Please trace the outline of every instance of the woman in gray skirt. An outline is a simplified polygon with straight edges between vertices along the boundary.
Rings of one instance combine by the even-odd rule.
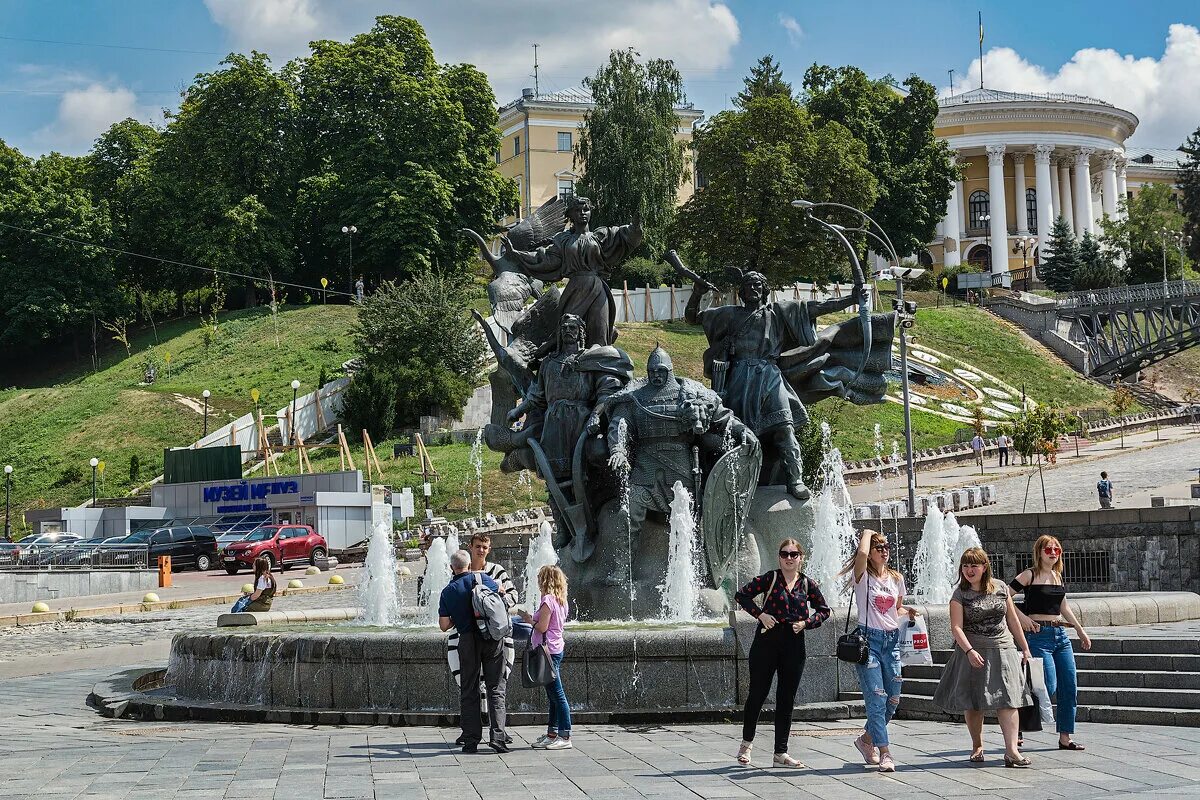
[[[936,705],[949,713],[963,714],[972,740],[971,762],[984,762],[982,729],[985,712],[996,712],[1005,742],[1005,767],[1028,767],[1031,763],[1018,749],[1018,709],[1033,702],[1025,677],[1025,665],[1032,659],[1014,605],[1005,587],[994,581],[988,555],[980,548],[969,548],[961,556],[959,568],[960,581],[949,603],[951,629],[956,645],[944,669],[933,699]]]

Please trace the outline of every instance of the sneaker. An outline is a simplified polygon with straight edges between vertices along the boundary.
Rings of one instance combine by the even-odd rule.
[[[535,749],[545,749],[547,745],[553,739],[548,734],[544,734],[531,744],[531,747]]]
[[[549,740],[546,744],[544,749],[549,750],[560,750],[571,749],[573,748],[573,744],[569,738],[564,738],[560,736]]]
[[[877,750],[874,746],[866,743],[862,735],[854,740],[854,744],[861,754],[866,765],[879,765],[880,759]]]
[[[497,753],[506,753],[510,752],[510,749],[502,739],[489,741],[488,746]]]
[[[879,771],[882,772],[892,773],[896,771],[896,766],[890,754],[886,754],[881,757],[879,764]]]

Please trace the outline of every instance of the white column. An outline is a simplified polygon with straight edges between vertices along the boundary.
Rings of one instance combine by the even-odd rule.
[[[1037,208],[1038,241],[1047,242],[1053,222],[1052,183],[1050,164],[1050,159],[1054,146],[1044,144],[1036,146],[1034,151],[1035,169],[1035,185]]]
[[[1026,182],[1025,165],[1027,153],[1023,152],[1015,152],[1012,156],[1014,167],[1015,184],[1014,199],[1014,214],[1016,222],[1017,234],[1021,236],[1029,236],[1028,223],[1028,216],[1026,210]]]
[[[1073,232],[1080,234],[1075,225],[1075,220],[1073,211],[1074,205],[1072,198],[1072,188],[1070,162],[1068,159],[1062,159],[1059,163],[1059,175],[1060,193],[1062,202],[1060,216],[1064,217]]]
[[[959,236],[961,236],[968,226],[969,221],[967,203],[968,199],[964,187],[963,181],[961,179],[956,182],[955,190],[958,204]]]
[[[1117,159],[1116,170],[1116,176],[1119,208],[1121,201],[1128,202],[1127,172],[1126,173],[1127,161],[1123,156]],[[1122,213],[1123,217],[1127,218],[1129,214],[1126,207]]]
[[[991,217],[990,224],[991,271],[993,275],[1008,272],[1008,237],[1004,174],[1004,157],[1006,146],[1002,144],[986,146],[989,165],[989,213]]]
[[[1084,147],[1077,150],[1074,157],[1075,178],[1073,195],[1075,216],[1075,229],[1077,236],[1082,236],[1085,231],[1094,233],[1094,226],[1091,196],[1091,184],[1090,157],[1095,151],[1091,148]]]
[[[1056,220],[1058,216],[1062,214],[1062,203],[1061,199],[1059,175],[1055,159],[1051,157],[1049,166],[1050,178],[1051,204],[1052,204],[1051,215],[1052,220]]]
[[[1098,234],[1102,232],[1102,227],[1101,222],[1105,215],[1104,207],[1106,202],[1103,184],[1102,173],[1093,173],[1092,178],[1092,215],[1093,223],[1092,230],[1094,234]]]
[[[943,221],[943,229],[945,250],[943,260],[944,266],[950,267],[960,265],[960,238],[962,230],[962,226],[959,214],[960,204],[961,182],[956,181],[951,187],[951,194],[947,204],[946,216]]]
[[[1120,155],[1114,151],[1104,154],[1102,160],[1103,168],[1102,175],[1103,209],[1104,215],[1115,219],[1117,214],[1118,198],[1116,171],[1116,165]]]

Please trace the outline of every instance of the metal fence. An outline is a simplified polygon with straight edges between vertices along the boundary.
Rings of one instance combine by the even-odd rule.
[[[107,569],[145,569],[149,567],[149,548],[147,544],[84,545],[80,544],[36,546],[22,548],[17,544],[0,549],[0,570],[11,571],[86,570]]]

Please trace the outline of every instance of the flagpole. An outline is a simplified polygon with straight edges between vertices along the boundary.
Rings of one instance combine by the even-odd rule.
[[[983,52],[984,30],[982,20],[981,10],[978,17],[979,21],[979,44],[980,66],[980,88],[984,89],[984,75]]]

